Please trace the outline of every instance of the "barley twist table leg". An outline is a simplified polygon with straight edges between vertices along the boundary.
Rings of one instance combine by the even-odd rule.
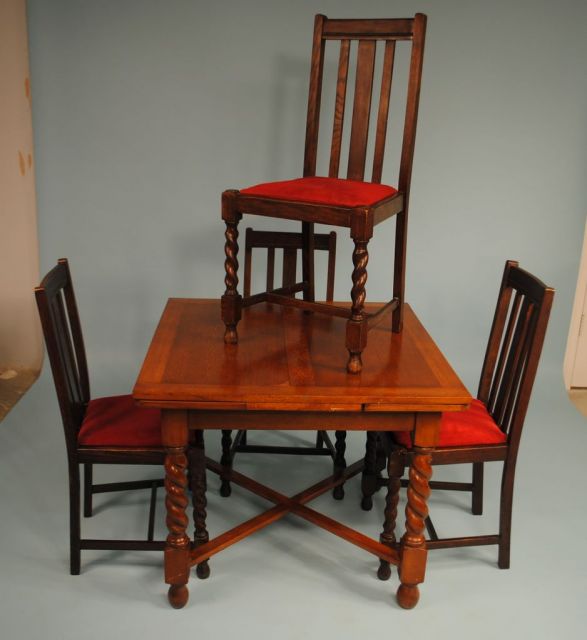
[[[400,586],[397,592],[397,599],[400,606],[407,609],[412,608],[417,604],[419,597],[419,590],[417,585],[424,580],[427,552],[424,534],[425,520],[428,515],[427,500],[430,494],[429,481],[432,475],[431,456],[428,449],[414,447],[412,462],[409,473],[409,484],[407,494],[408,502],[406,508],[406,531],[401,541]]]
[[[166,521],[168,532],[165,554],[165,572],[166,582],[171,585],[168,592],[168,598],[171,605],[175,608],[181,608],[186,604],[189,594],[187,586],[189,572],[188,559],[190,541],[187,534],[188,520],[186,513],[188,502],[186,494],[187,480],[186,475],[187,459],[183,448],[176,448],[168,447],[165,462],[165,483],[166,497],[165,502],[167,514]]]

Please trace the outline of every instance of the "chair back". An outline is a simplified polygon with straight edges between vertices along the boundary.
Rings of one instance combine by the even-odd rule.
[[[411,175],[418,108],[427,16],[417,13],[413,19],[330,19],[318,14],[315,20],[311,66],[304,163],[304,176],[316,176],[316,170],[323,74],[326,42],[332,40],[340,42],[329,168],[328,176],[338,178],[343,135],[351,43],[356,40],[356,67],[347,172],[347,179],[364,181],[377,49],[379,42],[383,48],[382,74],[376,116],[375,140],[373,146],[373,162],[370,182],[381,183],[396,46],[399,40],[411,43],[411,50],[399,174],[397,186],[407,200]]]
[[[505,267],[479,385],[478,398],[484,402],[495,421],[507,436],[509,445],[517,449],[542,349],[555,289],[548,287],[534,276],[520,268],[517,262],[507,260]]]
[[[89,381],[86,356],[80,322],[68,263],[67,259],[60,259],[57,264],[43,279],[40,285],[35,288],[35,295],[63,421],[68,452],[72,455],[77,446],[77,437],[90,397]]]
[[[274,287],[275,257],[275,249],[283,249],[282,287],[290,287],[296,284],[297,252],[303,248],[303,234],[295,232],[258,231],[248,227],[246,231],[245,242],[244,296],[250,296],[251,285],[252,253],[253,248],[267,248],[267,256],[266,290],[271,291]],[[336,252],[336,232],[331,232],[327,234],[314,234],[314,250],[328,251],[328,258],[326,296],[327,301],[333,301]]]

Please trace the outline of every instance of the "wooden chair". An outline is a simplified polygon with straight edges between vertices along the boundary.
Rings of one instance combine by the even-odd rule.
[[[505,267],[481,375],[477,397],[467,411],[443,414],[438,445],[431,457],[431,465],[472,464],[472,481],[468,483],[431,481],[430,488],[472,492],[472,514],[481,515],[483,506],[483,474],[485,462],[503,461],[501,488],[499,534],[439,539],[430,518],[425,521],[430,538],[427,542],[428,549],[498,544],[498,566],[503,569],[509,568],[512,508],[515,468],[522,430],[548,323],[554,292],[531,274],[519,268],[517,261],[507,261]],[[386,544],[395,545],[394,530],[400,481],[405,465],[411,461],[411,435],[408,431],[385,435],[382,443],[390,453],[388,467],[389,476],[384,528],[381,539]],[[366,474],[373,474],[375,439],[370,433],[367,447]],[[389,578],[389,564],[382,560],[378,576],[383,579]],[[371,497],[364,484],[363,508],[371,508]],[[421,469],[424,475],[431,474],[432,468]]]
[[[303,177],[292,180],[260,184],[240,190],[226,190],[222,196],[222,217],[226,224],[225,292],[222,298],[222,318],[226,327],[224,339],[227,344],[238,342],[237,329],[242,307],[266,301],[347,318],[346,346],[349,352],[347,371],[357,374],[362,368],[361,354],[366,344],[368,330],[385,310],[371,316],[364,309],[368,254],[367,248],[374,226],[392,216],[396,216],[393,298],[387,305],[393,308],[392,327],[395,332],[401,331],[404,297],[408,209],[426,25],[426,16],[417,13],[413,19],[394,19],[336,20],[318,14],[315,19],[309,93]],[[304,240],[302,250],[302,281],[254,296],[241,297],[238,291],[238,224],[244,213],[301,221]],[[348,227],[354,242],[352,284],[350,309],[315,302],[313,276],[314,223]],[[397,188],[381,184],[396,45],[403,41],[411,45],[403,131]],[[326,176],[317,175],[317,156],[322,84],[326,42],[340,40],[340,48],[329,167]],[[339,178],[345,108],[350,54],[356,47],[357,55],[352,117],[346,178]],[[372,169],[369,181],[365,181],[366,161],[377,46],[383,47],[382,75],[377,112]],[[292,298],[290,293],[303,291],[303,300]]]
[[[164,484],[161,479],[99,484],[92,484],[93,464],[163,465],[165,455],[161,444],[160,425],[160,410],[136,407],[131,396],[127,395],[90,399],[88,368],[80,322],[68,262],[65,258],[60,260],[35,289],[35,294],[59,403],[65,435],[69,473],[70,521],[70,572],[75,575],[80,574],[81,549],[122,550],[163,550],[165,542],[153,540],[156,497],[156,489]],[[81,537],[80,512],[80,464],[84,464],[84,517],[92,516],[92,496],[97,493],[149,488],[151,492],[147,540],[85,539]]]
[[[266,291],[274,291],[275,269],[275,250],[283,250],[283,255],[281,288],[287,288],[294,284],[296,279],[298,252],[303,249],[303,237],[301,233],[292,232],[258,231],[247,227],[245,238],[244,296],[251,296],[252,255],[254,249],[267,249]],[[221,464],[225,467],[231,468],[236,453],[265,453],[299,455],[328,455],[332,457],[336,471],[342,472],[346,465],[344,457],[346,431],[336,431],[336,444],[334,445],[326,431],[317,431],[315,446],[284,446],[251,444],[247,442],[247,430],[238,431],[233,443],[231,430],[222,430],[222,453]],[[336,232],[325,234],[314,234],[314,250],[328,251],[326,293],[326,302],[333,302],[336,253]],[[222,476],[220,494],[225,497],[231,494],[230,481]],[[332,491],[335,499],[342,499],[344,492],[343,486],[339,485]]]

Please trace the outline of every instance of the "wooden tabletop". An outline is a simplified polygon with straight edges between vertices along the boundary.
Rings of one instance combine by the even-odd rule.
[[[466,409],[471,400],[470,395],[410,307],[406,305],[403,332],[398,334],[391,332],[389,315],[370,331],[368,345],[363,354],[364,367],[360,375],[346,373],[345,320],[264,303],[245,309],[239,327],[239,344],[226,346],[223,341],[224,326],[220,318],[219,300],[199,299],[169,299],[155,333],[133,391],[134,398],[141,404],[172,408],[340,411],[446,411]]]

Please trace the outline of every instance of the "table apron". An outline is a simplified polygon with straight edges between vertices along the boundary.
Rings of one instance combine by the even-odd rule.
[[[354,412],[338,411],[333,412],[315,411],[280,411],[190,410],[189,415],[189,429],[285,430],[318,430],[373,431],[410,431],[415,428],[416,412]]]

